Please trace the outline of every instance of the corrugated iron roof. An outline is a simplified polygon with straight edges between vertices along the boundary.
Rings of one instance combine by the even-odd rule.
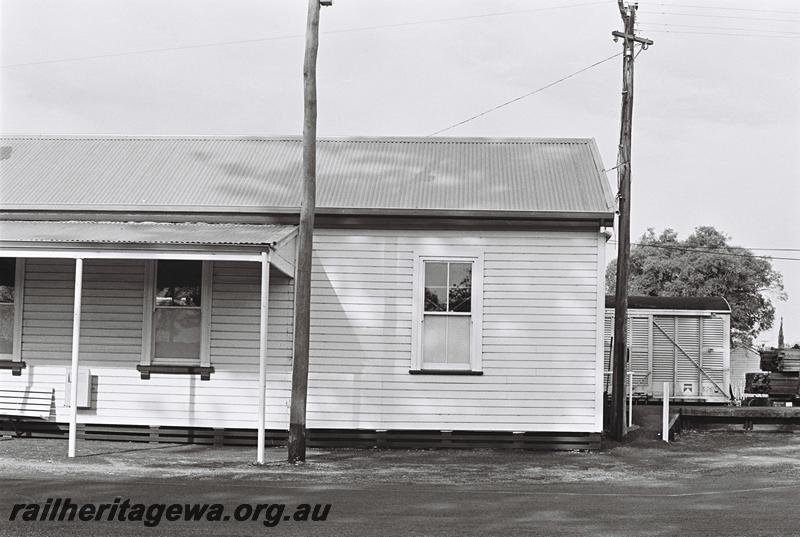
[[[726,300],[722,297],[707,296],[699,297],[692,297],[680,296],[676,297],[668,296],[628,296],[628,305],[629,309],[661,309],[684,310],[697,310],[730,312],[730,306]],[[615,296],[611,295],[607,295],[605,299],[605,308],[615,308]]]
[[[302,177],[302,140],[298,137],[266,138],[214,137],[34,137],[0,137],[0,208],[33,210],[57,208],[97,210],[167,209],[192,211],[215,210],[235,212],[246,208],[296,210],[300,204]],[[354,138],[318,140],[317,206],[322,210],[349,210],[484,211],[589,214],[611,215],[614,201],[593,139]]]
[[[90,243],[127,244],[220,245],[276,245],[293,234],[298,227],[291,225],[250,225],[228,224],[189,223],[123,222],[71,221],[0,221],[0,242],[9,246],[15,243]]]

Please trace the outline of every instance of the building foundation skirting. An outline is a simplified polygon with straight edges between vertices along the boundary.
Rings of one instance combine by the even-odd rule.
[[[598,450],[601,446],[601,433],[563,432],[528,432],[524,433],[471,431],[330,429],[308,429],[307,434],[307,445],[313,448],[410,449],[460,449],[481,448],[535,450]],[[77,424],[77,437],[81,440],[93,440],[161,443],[183,443],[228,446],[255,446],[257,439],[256,429],[210,428],[170,426],[146,426],[99,424]],[[67,438],[69,424],[36,420],[21,419],[0,421],[0,431],[23,438]],[[286,446],[289,431],[268,429],[265,432],[265,445],[269,447]]]

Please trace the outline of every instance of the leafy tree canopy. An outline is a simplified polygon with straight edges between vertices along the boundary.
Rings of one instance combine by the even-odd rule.
[[[751,345],[755,335],[773,325],[775,310],[771,300],[785,300],[782,275],[773,268],[769,259],[754,257],[750,250],[728,245],[729,238],[711,226],[697,228],[686,240],[680,241],[675,230],[667,229],[657,236],[651,227],[631,248],[629,290],[629,295],[664,296],[723,296],[731,306],[731,339],[734,344]],[[616,259],[607,266],[606,287],[609,294],[615,293]]]

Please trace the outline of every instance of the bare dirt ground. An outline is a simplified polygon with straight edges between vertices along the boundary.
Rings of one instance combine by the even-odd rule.
[[[267,464],[255,466],[255,448],[214,447],[194,445],[105,442],[79,442],[77,457],[71,460],[66,457],[66,444],[63,440],[15,439],[0,441],[0,475],[9,478],[34,478],[40,475],[101,478],[127,477],[189,477],[197,479],[285,479],[319,482],[398,482],[444,484],[511,484],[612,482],[645,485],[668,481],[753,472],[771,474],[782,480],[800,478],[800,434],[686,431],[677,441],[669,445],[657,440],[643,440],[597,452],[546,452],[491,450],[409,450],[309,449],[306,465],[294,467],[285,463],[286,448],[267,448]]]
[[[674,535],[800,535],[800,526],[794,513],[800,501],[800,434],[687,431],[669,446],[658,440],[642,439],[598,452],[536,452],[489,450],[309,450],[306,465],[288,466],[284,447],[267,449],[267,465],[254,466],[255,448],[215,448],[206,446],[96,442],[78,442],[78,458],[68,459],[64,440],[16,439],[0,441],[0,535],[279,535],[601,535],[605,536]],[[287,522],[267,530],[257,522],[223,525],[181,521],[147,529],[134,522],[84,524],[8,522],[8,507],[19,501],[39,501],[58,496],[99,503],[122,495],[146,502],[221,502],[230,509],[243,502],[332,503],[331,515],[326,523],[302,524]]]

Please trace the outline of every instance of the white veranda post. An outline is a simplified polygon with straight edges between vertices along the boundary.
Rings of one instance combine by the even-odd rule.
[[[662,403],[662,440],[669,443],[669,409],[670,387],[670,382],[663,382]]]
[[[80,341],[81,304],[82,286],[83,259],[77,257],[75,269],[75,282],[73,316],[73,326],[71,360],[70,393],[70,408],[68,442],[68,457],[75,457],[76,445],[77,407],[79,357]]]
[[[262,465],[265,461],[265,423],[266,401],[266,365],[267,353],[268,319],[269,275],[270,260],[268,252],[261,252],[261,284],[260,307],[259,353],[258,402],[257,439],[257,463]]]
[[[627,374],[628,382],[628,416],[627,427],[631,429],[633,422],[632,418],[633,412],[633,392],[634,372],[630,370]]]

